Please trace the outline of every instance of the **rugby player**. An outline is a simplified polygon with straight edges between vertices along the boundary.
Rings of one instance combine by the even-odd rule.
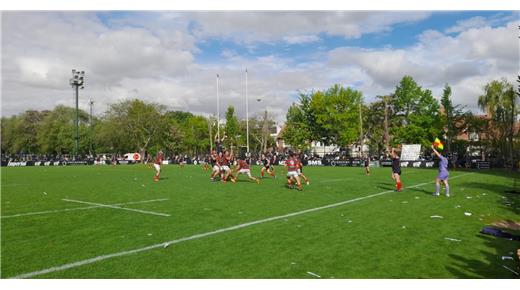
[[[252,176],[250,170],[250,165],[248,161],[244,156],[243,158],[239,159],[238,162],[238,167],[236,168],[236,172],[237,174],[236,179],[238,179],[238,176],[241,174],[246,174],[250,180],[255,181],[258,185],[260,182],[261,181],[257,178]]]
[[[400,160],[399,156],[395,151],[393,147],[391,152],[392,162],[392,179],[396,181],[396,191],[400,192],[402,189],[401,178],[401,171]]]
[[[156,171],[156,173],[153,179],[155,182],[159,181],[160,174],[162,161],[163,161],[164,155],[162,151],[163,150],[160,150],[157,155],[155,161],[153,165]]]
[[[209,160],[212,168],[212,172],[210,176],[211,181],[215,181],[215,178],[219,175],[221,170],[219,164],[219,156],[215,150],[213,150],[210,156],[210,158]]]
[[[293,188],[294,188],[295,181],[297,185],[297,189],[301,191],[302,187],[300,178],[298,174],[298,167],[295,155],[296,154],[292,153],[289,155],[289,159],[286,160],[287,174],[288,187],[292,189]]]
[[[298,175],[302,177],[307,185],[310,185],[309,179],[303,174],[303,164],[299,155],[298,157],[297,155],[296,160],[298,168],[297,173],[298,171]]]
[[[274,177],[275,177],[274,173],[271,169],[272,166],[270,158],[267,158],[265,154],[262,154],[261,163],[262,161],[263,166],[261,170],[261,178],[264,178],[265,171],[267,171],[268,174]]]
[[[230,164],[232,159],[232,155],[227,149],[220,159],[220,165],[221,169],[224,173],[224,177],[223,177],[222,181],[225,182],[230,178],[233,183],[236,183],[236,179],[232,173],[230,166]]]

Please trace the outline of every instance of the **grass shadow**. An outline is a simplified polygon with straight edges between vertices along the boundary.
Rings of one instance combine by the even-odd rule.
[[[518,272],[518,262],[509,260],[503,261],[501,258],[502,255],[506,255],[519,244],[512,241],[479,234],[476,236],[484,240],[486,245],[491,248],[496,249],[496,255],[489,252],[480,251],[484,258],[483,260],[478,257],[473,258],[459,255],[451,254],[449,256],[454,262],[444,268],[459,278],[471,279],[478,278],[520,278],[520,277],[511,272],[503,267],[504,265]]]

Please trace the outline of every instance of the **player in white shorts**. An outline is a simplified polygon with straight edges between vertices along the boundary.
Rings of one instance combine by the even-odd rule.
[[[162,151],[161,149],[158,153],[155,161],[154,164],[153,164],[156,171],[156,173],[153,179],[155,182],[159,181],[160,176],[161,166],[164,156]]]
[[[260,182],[260,180],[259,179],[252,176],[250,170],[250,166],[248,162],[247,162],[245,158],[243,158],[238,160],[238,166],[236,169],[237,175],[237,179],[240,174],[245,174],[247,175],[249,179],[255,181],[258,185]]]
[[[301,191],[302,189],[301,181],[298,172],[298,167],[295,155],[294,153],[291,153],[289,158],[286,162],[285,166],[287,167],[287,175],[288,185],[291,189],[294,188],[295,181],[297,185],[297,189]]]

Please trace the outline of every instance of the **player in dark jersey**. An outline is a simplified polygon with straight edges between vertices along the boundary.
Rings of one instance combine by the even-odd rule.
[[[298,168],[297,173],[298,171],[298,175],[302,177],[307,185],[310,185],[310,181],[309,180],[303,173],[303,164],[300,157],[297,154],[296,156],[296,160]]]
[[[250,165],[245,157],[244,157],[238,160],[238,166],[236,169],[237,177],[236,177],[237,179],[240,174],[245,174],[247,175],[249,179],[255,181],[258,185],[260,182],[261,181],[257,178],[252,176],[250,170]]]
[[[369,169],[370,162],[370,158],[368,154],[365,156],[364,163],[364,164],[366,175],[370,175],[370,167]]]
[[[296,159],[297,159],[294,153],[291,153],[289,157],[290,158],[286,160],[285,166],[287,167],[287,173],[288,187],[292,189],[293,187],[294,189],[294,183],[298,184],[297,185],[297,189],[301,191],[302,187],[300,178],[298,174],[298,167]]]
[[[153,165],[156,171],[156,173],[153,179],[155,182],[159,181],[160,173],[161,169],[161,165],[164,157],[162,150],[160,150],[157,155]]]
[[[215,181],[215,179],[220,173],[219,156],[215,150],[213,150],[210,156],[209,162],[210,162],[212,168],[212,172],[210,176],[211,181]]]
[[[392,179],[396,181],[396,191],[400,192],[402,189],[401,178],[401,172],[400,159],[398,153],[392,148],[391,154],[392,160]]]
[[[270,168],[271,168],[271,160],[268,158],[267,158],[265,154],[262,154],[262,156],[261,161],[263,166],[261,170],[261,178],[265,178],[264,177],[266,170],[269,175],[274,176],[274,172],[272,172]]]

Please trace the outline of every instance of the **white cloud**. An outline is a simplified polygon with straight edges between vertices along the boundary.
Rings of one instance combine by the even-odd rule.
[[[395,23],[411,22],[423,19],[430,13],[360,12],[240,12],[140,13],[104,20],[92,13],[4,12],[2,16],[2,115],[10,115],[29,109],[51,109],[58,104],[73,105],[72,91],[68,84],[72,68],[86,70],[86,89],[81,92],[80,107],[87,109],[88,97],[94,98],[96,114],[102,113],[110,103],[134,97],[167,105],[170,109],[187,110],[197,113],[211,114],[216,110],[216,73],[220,73],[221,117],[228,105],[234,105],[239,116],[245,116],[245,67],[249,70],[250,115],[259,114],[266,107],[279,122],[283,121],[288,107],[299,90],[325,89],[336,83],[353,86],[363,91],[369,102],[375,96],[392,92],[403,74],[410,74],[422,85],[439,95],[445,82],[452,84],[455,101],[476,108],[476,99],[486,81],[502,77],[514,78],[518,70],[517,20],[498,27],[471,27],[454,35],[432,30],[423,32],[412,47],[396,49],[389,47],[378,49],[344,47],[326,51],[318,35],[323,34],[352,38],[368,33],[385,33],[393,29]],[[244,49],[251,53],[258,50],[260,42],[275,43],[284,47],[290,44],[314,43],[317,49],[304,55],[284,57],[276,54],[248,56],[239,52]],[[233,40],[242,46],[226,48],[215,53],[222,57],[198,63],[199,45],[211,38]]]
[[[516,36],[519,21],[514,21],[500,27],[471,28],[460,33],[456,36],[449,36],[437,31],[429,30],[422,33],[419,37],[419,42],[412,47],[400,49],[385,48],[379,49],[363,49],[355,47],[347,47],[337,48],[329,52],[329,62],[331,66],[340,67],[358,67],[376,84],[386,89],[386,93],[393,92],[393,88],[404,75],[411,75],[420,84],[426,88],[430,88],[437,97],[441,94],[443,85],[447,83],[453,86],[454,98],[455,102],[465,105],[470,109],[477,110],[476,99],[482,91],[482,87],[491,80],[504,77],[513,82],[518,71],[519,55],[519,45]],[[372,92],[372,88],[364,88],[365,92]]]
[[[455,25],[445,30],[445,33],[457,33],[465,31],[472,28],[478,28],[483,27],[488,25],[488,20],[484,17],[480,16],[476,16],[468,19],[457,21]]]
[[[314,35],[299,35],[295,36],[288,36],[283,38],[285,42],[286,42],[289,44],[305,44],[314,42],[318,42],[320,39],[318,36]]]
[[[232,40],[239,43],[270,42],[293,40],[316,40],[318,34],[323,33],[330,35],[348,38],[358,38],[367,33],[386,32],[391,30],[393,25],[399,23],[409,23],[422,20],[430,16],[430,12],[392,12],[344,11],[322,11],[282,12],[278,11],[262,12],[235,12],[193,12],[189,16],[194,22],[193,33],[198,38],[220,38]]]

